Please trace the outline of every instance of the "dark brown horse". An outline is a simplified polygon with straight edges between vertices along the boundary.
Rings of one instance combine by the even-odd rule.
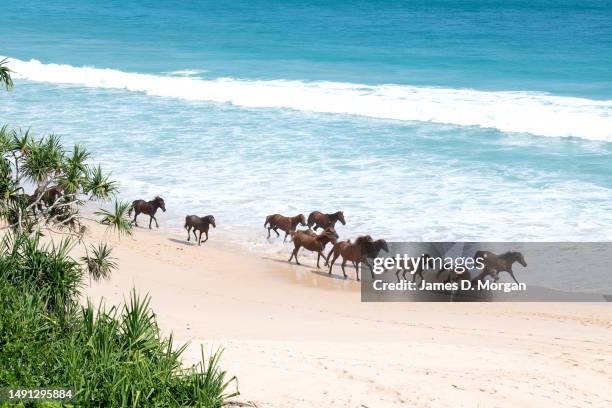
[[[496,282],[499,280],[499,273],[504,271],[509,273],[513,279],[517,284],[519,283],[515,277],[512,270],[512,266],[515,261],[519,263],[524,267],[528,266],[523,256],[520,252],[510,251],[500,255],[497,255],[489,251],[477,251],[474,256],[474,259],[483,258],[484,267],[482,271],[473,281],[480,281],[488,275],[493,277]]]
[[[347,278],[347,275],[345,271],[345,266],[347,261],[351,261],[356,269],[356,280],[359,281],[359,264],[364,260],[366,253],[366,249],[365,247],[366,243],[373,243],[374,241],[370,235],[364,235],[357,238],[354,243],[347,241],[337,242],[329,253],[326,260],[326,264],[329,264],[329,274],[331,275],[333,266],[336,260],[340,256],[342,256],[342,262],[341,266],[344,277]],[[333,253],[333,257],[329,263],[329,260]]]
[[[340,221],[342,225],[346,225],[345,219],[342,211],[338,211],[334,213],[330,214],[326,214],[319,211],[314,211],[309,214],[307,225],[311,228],[316,231],[319,226],[323,229],[330,227],[335,228],[336,221]]]
[[[159,227],[155,214],[160,207],[165,213],[166,210],[164,201],[161,197],[157,196],[152,200],[147,202],[143,200],[134,200],[128,212],[128,216],[130,216],[133,209],[135,213],[133,221],[136,226],[138,226],[137,221],[137,216],[141,213],[145,214],[150,216],[149,229],[151,229],[151,223],[154,219],[158,229]]]
[[[388,253],[389,249],[387,243],[384,239],[378,239],[372,242],[364,242],[364,252],[362,262],[366,264],[371,271],[372,279],[376,279],[375,278],[372,265],[368,261],[368,259],[372,259],[377,258],[381,250]]]
[[[466,269],[462,271],[458,270],[458,267],[452,268],[441,268],[436,274],[436,279],[439,281],[441,275],[446,272],[447,274],[442,282],[446,283],[451,283],[465,281],[471,281],[470,272]]]
[[[285,242],[287,237],[290,233],[290,232],[295,231],[298,225],[306,226],[305,218],[303,214],[300,214],[293,217],[288,217],[278,214],[274,214],[266,217],[266,220],[263,227],[268,229],[268,234],[267,238],[269,239],[271,230],[273,230],[279,237],[280,235],[276,229],[280,229],[285,232],[285,236],[283,242]]]
[[[63,186],[56,185],[47,187],[43,186],[38,186],[32,195],[28,195],[28,205],[35,204],[32,209],[35,210],[42,211],[43,207],[43,204],[49,207],[56,203],[57,200],[63,196],[64,190]]]
[[[313,235],[306,231],[298,231],[289,233],[292,237],[294,245],[294,249],[288,261],[289,263],[295,257],[296,264],[300,265],[296,255],[301,247],[318,253],[317,260],[317,268],[319,268],[319,261],[322,256],[324,260],[326,259],[323,250],[328,242],[336,243],[338,236],[334,229],[330,227],[326,229],[318,235]]]
[[[404,265],[396,271],[396,275],[399,283],[400,282],[399,275],[402,272],[402,279],[406,281],[406,273],[409,272],[412,274],[412,282],[416,282],[416,276],[420,276],[421,282],[424,280],[423,275],[424,270],[428,267],[430,262],[431,256],[425,253],[425,254],[418,258],[418,262],[415,268],[411,262]]]
[[[204,233],[206,237],[204,241],[205,243],[208,239],[208,233],[210,225],[214,228],[216,228],[215,219],[213,215],[209,215],[201,217],[194,215],[188,215],[185,219],[185,223],[184,228],[187,230],[188,236],[187,240],[190,241],[190,233],[193,228],[193,232],[194,238],[198,240],[198,246],[201,242],[202,233]],[[199,231],[199,237],[196,236],[196,231]]]

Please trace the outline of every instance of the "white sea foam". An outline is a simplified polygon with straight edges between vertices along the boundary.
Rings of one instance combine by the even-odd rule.
[[[183,70],[168,71],[166,74],[174,76],[187,77],[192,77],[207,72],[206,70],[185,69]]]
[[[452,89],[406,86],[402,85],[365,85],[335,82],[312,82],[281,80],[253,80],[221,78],[207,80],[186,76],[169,76],[123,72],[118,70],[89,67],[77,67],[61,64],[44,64],[36,60],[26,61],[11,59],[9,63],[17,78],[34,81],[141,92],[155,96],[180,98],[185,100],[218,102],[253,108],[287,108],[312,112],[359,115],[376,118],[427,122],[495,128],[505,132],[521,132],[554,137],[573,137],[612,142],[612,100],[594,100],[583,98],[559,96],[536,92],[489,92],[466,89]]]

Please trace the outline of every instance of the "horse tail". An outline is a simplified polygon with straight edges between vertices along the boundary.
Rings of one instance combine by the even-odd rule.
[[[186,229],[188,228],[188,224],[189,216],[187,216],[185,217],[185,221],[184,228]]]
[[[128,212],[128,216],[131,217],[132,212],[134,209],[135,205],[137,201],[136,199],[135,202],[134,200],[130,206],[129,205]]]
[[[270,215],[269,214],[266,218],[264,225],[264,228],[266,228],[266,227],[270,222],[270,220],[272,216]]]

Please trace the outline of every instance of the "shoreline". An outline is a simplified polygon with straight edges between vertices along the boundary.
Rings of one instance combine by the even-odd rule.
[[[361,303],[358,283],[352,280],[330,279],[324,269],[315,272],[313,258],[303,258],[304,266],[288,265],[285,260],[253,253],[232,243],[213,238],[202,247],[187,243],[183,237],[163,231],[135,229],[134,237],[118,240],[98,225],[91,225],[86,240],[91,243],[106,236],[120,265],[109,281],[86,283],[83,295],[98,304],[103,297],[106,305],[120,304],[134,286],[140,294],[149,293],[162,331],[173,334],[178,343],[190,342],[183,359],[187,365],[200,359],[200,343],[207,352],[223,347],[222,366],[239,379],[240,401],[253,401],[258,407],[385,406],[536,406],[608,405],[612,402],[603,392],[612,377],[612,347],[610,341],[612,314],[609,304],[567,303]]]
[[[244,251],[256,257],[285,263],[290,256],[293,247],[290,239],[283,243],[284,232],[280,230],[280,237],[276,237],[275,233],[271,231],[271,239],[266,239],[268,229],[245,225],[218,225],[217,228],[209,228],[209,241],[201,245],[210,245],[235,251]],[[542,274],[538,276],[522,274],[520,281],[533,289],[534,301],[606,301],[612,294],[612,287],[603,287],[594,280],[588,281],[587,285],[576,287],[576,280],[556,285],[549,281],[542,281]],[[185,236],[186,232],[182,227],[183,221],[171,216],[166,218],[164,214],[158,213],[160,227],[149,230],[146,215],[139,215],[140,226],[134,229],[144,231],[154,231],[163,235],[171,236],[177,241],[185,244],[194,243],[193,234],[189,243]],[[348,233],[343,229],[346,227],[337,222],[336,229],[339,235],[339,242],[349,239],[353,242],[359,235],[369,234],[368,228],[361,230],[358,234]],[[316,259],[316,255],[302,248],[299,253],[300,261],[306,260],[307,265],[310,260]],[[92,214],[98,208],[91,203],[84,209],[91,221],[98,218]],[[341,279],[340,262],[336,262],[334,266],[333,278]],[[347,266],[348,279],[355,280],[355,274],[353,266]],[[504,285],[512,282],[508,276],[503,276],[499,285]],[[325,256],[332,249],[331,245],[327,245],[324,251]],[[528,241],[523,244],[539,245],[539,241]],[[327,276],[325,268],[321,267],[322,275]],[[306,226],[298,226],[298,229],[305,230]],[[374,239],[387,237],[374,235]],[[580,245],[583,241],[577,241],[573,244]],[[397,242],[388,239],[388,243]],[[523,301],[528,298],[521,297]],[[410,240],[405,242],[414,242]]]

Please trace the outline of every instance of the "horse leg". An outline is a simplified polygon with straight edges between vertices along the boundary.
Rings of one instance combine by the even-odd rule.
[[[289,262],[291,262],[291,259],[295,257],[295,260],[298,265],[299,265],[299,263],[297,259],[297,253],[300,247],[295,247],[293,251],[292,252],[291,256],[288,261]]]
[[[191,229],[191,227],[189,226],[184,227],[187,229],[188,236],[187,239],[188,243],[190,241]]]
[[[205,243],[208,239],[208,231],[204,231],[206,237],[204,241]]]
[[[294,256],[296,263],[296,264],[300,265],[299,260],[298,262],[297,254],[299,250],[299,246],[298,248],[295,248],[294,252]]]
[[[332,247],[332,248],[328,254],[326,258],[326,261],[325,266],[329,266],[329,261],[332,256],[332,254],[334,251],[334,247]],[[331,272],[331,267],[330,270]],[[334,259],[335,261],[335,258]]]
[[[334,255],[331,261],[331,263],[329,263],[329,272],[328,272],[331,276],[333,266],[335,262],[339,255],[334,253]],[[333,250],[332,250],[328,256],[332,254]]]
[[[516,283],[519,284],[519,283],[515,277],[512,270],[510,270],[508,271],[511,276]]]
[[[153,221],[153,216],[150,216],[150,217],[149,229],[153,229],[151,227],[152,219]]]
[[[358,261],[356,262],[354,262],[355,267],[356,271],[356,279],[357,281],[361,280],[359,278],[359,264],[360,262]]]
[[[476,282],[481,281],[490,273],[486,267],[479,275],[472,280],[472,282]]]
[[[318,250],[317,261],[317,266],[318,270],[320,267],[319,265],[319,261],[322,255],[323,255],[324,260],[325,258],[325,257],[320,250],[319,252]]]
[[[156,226],[156,228],[159,228],[158,222],[155,216],[151,216],[153,217],[153,220],[155,220]]]
[[[276,234],[278,238],[279,236],[280,238],[280,235],[277,230],[278,227],[274,227],[273,230]]]
[[[270,227],[266,228],[268,229],[268,234],[267,239],[271,238],[270,237],[271,228]]]
[[[287,237],[289,233],[286,231],[285,230],[285,234],[283,242],[286,242]]]
[[[399,276],[400,272],[402,272],[401,268],[400,270],[399,268],[396,272],[396,277],[398,281],[399,284],[400,280]]]
[[[366,265],[370,270],[370,271],[374,271],[373,270],[373,266],[367,261],[367,258],[362,260],[362,263]],[[373,276],[373,272],[372,272],[372,274]]]
[[[202,231],[200,229],[199,234],[198,245],[202,245],[201,244]]]
[[[135,213],[133,221],[135,226],[138,227],[137,221],[137,217],[139,214],[139,212],[135,210]]]
[[[345,271],[345,267],[347,260],[343,258],[343,261],[341,265],[341,267],[345,280],[347,277],[347,275]]]

